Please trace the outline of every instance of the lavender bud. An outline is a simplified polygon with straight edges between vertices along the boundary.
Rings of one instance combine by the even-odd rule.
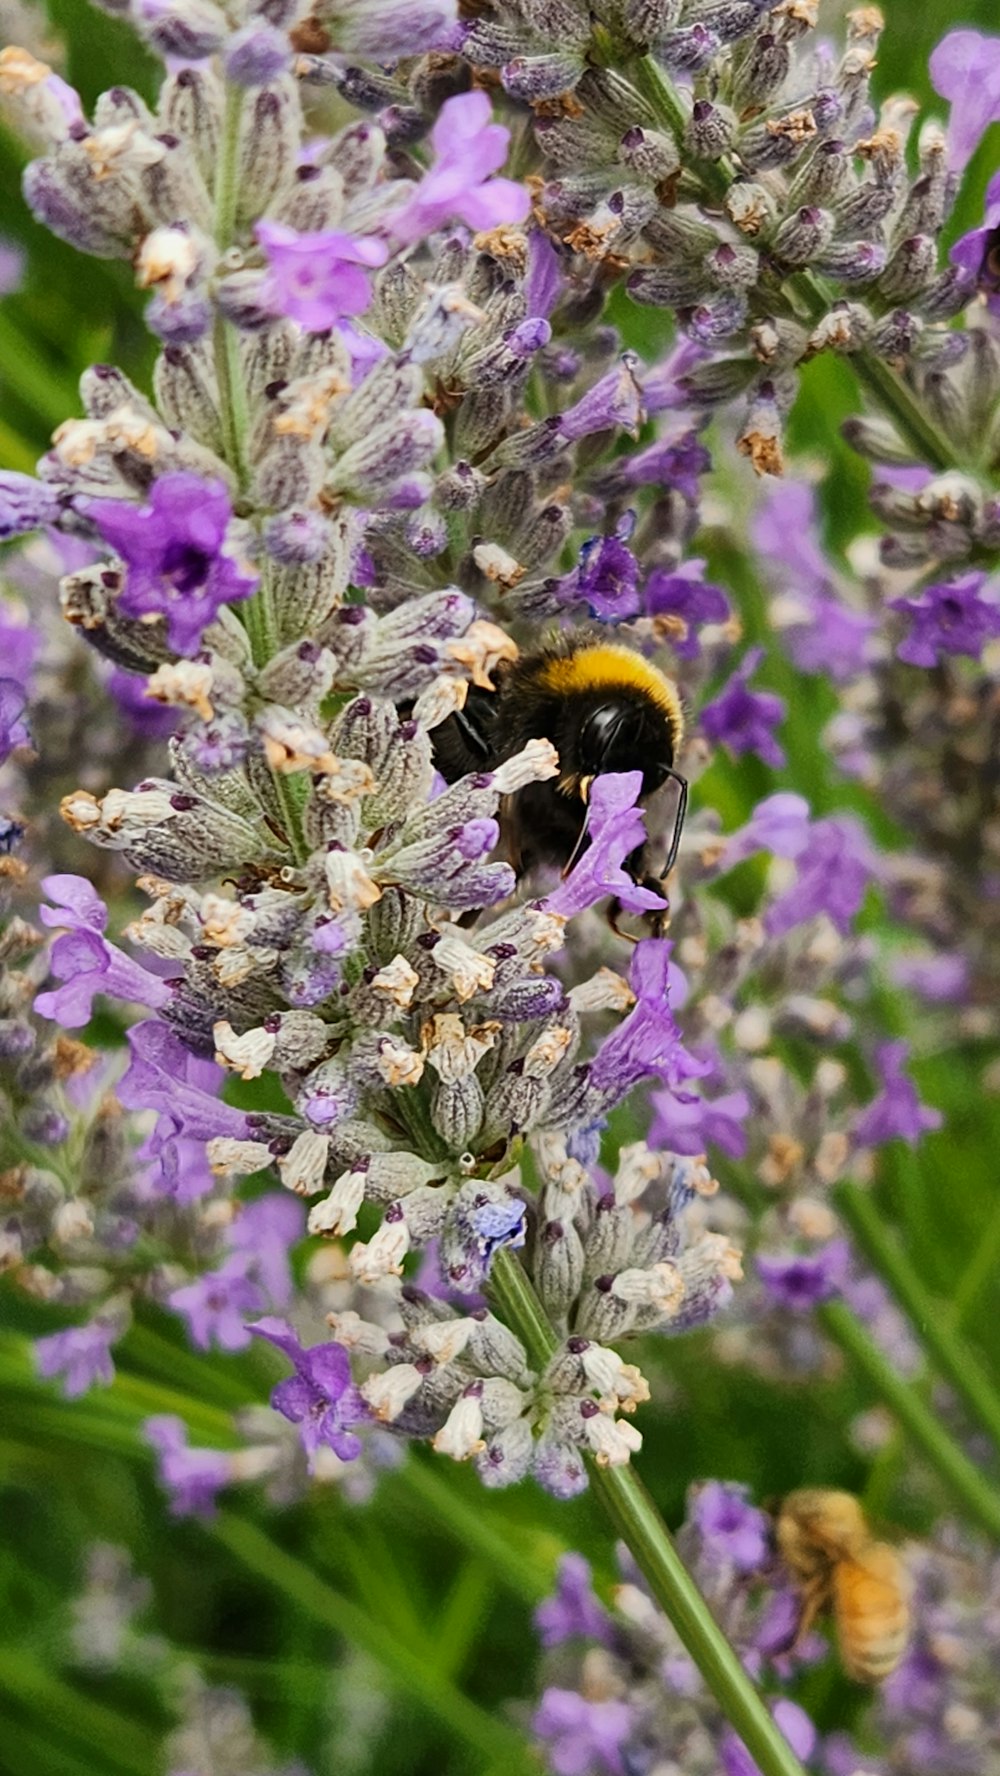
[[[831,242],[813,261],[816,271],[841,283],[863,283],[872,281],[880,276],[886,266],[886,250],[880,243],[865,241],[841,242]]]
[[[221,456],[223,447],[221,424],[218,412],[218,391],[209,355],[192,346],[169,345],[156,362],[154,383],[158,405],[168,423],[176,429],[186,431],[209,450]]]
[[[562,1320],[579,1293],[584,1273],[584,1252],[574,1225],[553,1221],[545,1224],[539,1231],[536,1247],[534,1271],[536,1285],[548,1312],[558,1321]]]
[[[878,284],[879,293],[889,302],[902,302],[919,295],[931,281],[937,269],[937,247],[935,239],[928,235],[917,235],[904,240],[893,255]]]
[[[772,242],[773,252],[789,266],[804,266],[826,247],[833,237],[835,221],[831,213],[811,205],[800,208],[797,213],[787,218],[776,231]]]
[[[459,1153],[472,1149],[482,1122],[484,1103],[482,1089],[474,1074],[448,1083],[440,1080],[432,1095],[430,1109],[431,1120],[435,1129],[452,1152]]]
[[[628,35],[637,45],[646,46],[655,44],[675,26],[683,10],[683,0],[625,0],[623,15],[623,26]]]
[[[291,61],[291,51],[287,35],[272,25],[260,21],[249,23],[231,37],[226,46],[224,64],[227,77],[241,87],[253,87],[269,85],[289,68]]]
[[[535,1452],[535,1445],[528,1420],[519,1417],[512,1423],[487,1438],[485,1447],[475,1458],[476,1471],[482,1483],[488,1488],[497,1489],[519,1483],[531,1470]]]
[[[694,102],[691,116],[685,132],[685,147],[690,155],[709,160],[718,160],[732,148],[737,133],[737,120],[734,113],[727,107],[713,104],[706,100],[699,99]]]
[[[584,63],[581,55],[552,53],[554,54],[533,56],[516,55],[501,68],[501,78],[504,89],[513,98],[532,105],[550,99],[554,99],[575,87],[583,71]]]
[[[704,24],[697,23],[691,26],[669,31],[657,46],[657,58],[673,71],[686,73],[698,73],[714,59],[721,46],[721,38]]]
[[[242,136],[237,211],[239,221],[249,222],[260,216],[290,183],[300,142],[301,116],[297,90],[293,79],[286,77],[273,86],[257,93],[247,111]]]
[[[755,35],[746,53],[736,67],[729,95],[735,111],[740,115],[765,103],[781,89],[788,75],[791,61],[789,45],[768,29],[763,29]]]
[[[216,171],[224,108],[224,89],[211,68],[187,66],[167,78],[160,95],[160,116],[167,131],[187,144],[192,152],[203,178],[209,182]]]
[[[224,14],[211,0],[133,0],[132,15],[135,25],[151,47],[161,55],[196,61],[212,55],[221,48],[228,34],[228,26]]]
[[[854,450],[871,461],[899,466],[912,466],[916,460],[912,451],[904,444],[890,424],[881,418],[854,416],[843,422],[841,429],[843,435]]]

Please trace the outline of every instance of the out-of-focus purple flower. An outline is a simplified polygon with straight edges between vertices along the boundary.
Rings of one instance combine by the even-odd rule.
[[[172,1415],[156,1415],[143,1423],[143,1436],[158,1455],[158,1474],[161,1483],[170,1494],[170,1511],[173,1516],[195,1515],[208,1518],[215,1514],[218,1492],[232,1481],[232,1458],[223,1451],[206,1448],[194,1448],[189,1445],[187,1427],[180,1418]]]
[[[510,131],[493,120],[490,99],[481,89],[451,97],[443,105],[430,135],[436,161],[389,220],[392,234],[400,243],[408,246],[452,219],[459,219],[475,230],[489,230],[504,224],[517,224],[525,219],[530,208],[530,194],[521,183],[505,178],[490,178],[506,160]]]
[[[225,50],[225,69],[227,78],[239,85],[250,88],[271,83],[290,66],[291,51],[288,34],[267,23],[265,19],[257,17],[230,38]]]
[[[639,912],[667,905],[661,896],[634,883],[622,863],[645,839],[645,816],[636,804],[642,790],[642,772],[604,774],[594,780],[586,813],[589,845],[570,873],[546,899],[546,909],[568,918],[612,894],[618,898],[625,910]]]
[[[900,957],[891,963],[891,974],[897,984],[915,993],[931,1003],[958,1003],[966,998],[971,984],[969,960],[959,952],[947,952],[925,957]]]
[[[699,628],[707,624],[725,623],[730,615],[729,603],[720,588],[704,581],[705,560],[691,559],[672,572],[655,568],[647,580],[643,594],[643,604],[646,615],[667,621],[668,636],[674,652],[682,659],[694,659],[700,652]]]
[[[627,1702],[615,1699],[591,1701],[572,1690],[551,1687],[546,1689],[532,1723],[533,1732],[544,1742],[550,1767],[556,1776],[626,1776],[624,1749],[633,1724],[632,1712]]]
[[[49,954],[49,972],[60,985],[35,996],[34,1009],[39,1016],[52,1019],[68,1029],[80,1028],[90,1021],[94,998],[98,993],[130,1003],[142,1004],[154,1010],[162,1008],[171,999],[171,990],[167,982],[152,974],[96,932],[81,928],[65,933],[56,939]]]
[[[26,258],[24,251],[17,243],[7,239],[0,239],[0,297],[16,292],[21,286],[25,272]]]
[[[12,682],[23,690],[27,689],[41,642],[41,637],[37,629],[25,618],[19,619],[19,609],[0,603],[0,661],[3,667],[3,679]]]
[[[604,1041],[591,1064],[590,1083],[610,1104],[618,1101],[641,1077],[657,1076],[673,1090],[690,1078],[702,1076],[708,1071],[711,1063],[699,1061],[684,1048],[670,1006],[671,943],[665,939],[649,938],[636,943],[628,981],[638,1000],[631,1012]]]
[[[56,522],[61,510],[60,500],[55,489],[33,477],[16,471],[0,470],[0,541]]]
[[[603,431],[622,429],[636,434],[642,415],[641,399],[636,374],[638,360],[632,352],[623,353],[618,363],[587,390],[581,398],[558,416],[558,431],[562,439],[574,442]]]
[[[951,106],[947,140],[949,167],[960,174],[974,153],[984,132],[990,124],[1000,120],[1000,38],[968,29],[960,29],[947,33],[930,55],[929,68],[933,87]]]
[[[748,1148],[744,1125],[751,1112],[751,1102],[746,1092],[737,1090],[709,1099],[692,1093],[654,1092],[650,1096],[654,1114],[648,1138],[653,1149],[694,1157],[713,1146],[732,1158],[742,1158]]]
[[[987,307],[992,314],[1000,315],[1000,264],[997,260],[996,251],[1000,241],[1000,172],[991,179],[986,192],[983,224],[957,240],[950,251],[951,261],[967,273],[971,282],[986,296]]]
[[[96,1384],[109,1386],[114,1378],[114,1368],[110,1352],[111,1346],[121,1334],[121,1328],[95,1320],[82,1326],[68,1329],[37,1340],[34,1347],[38,1374],[47,1379],[61,1377],[64,1395],[68,1398],[77,1398]]]
[[[592,1591],[590,1564],[580,1554],[568,1553],[559,1560],[555,1592],[537,1608],[534,1619],[542,1646],[548,1648],[574,1637],[587,1638],[607,1645],[611,1636],[611,1619]]]
[[[749,1503],[747,1487],[711,1480],[693,1489],[687,1520],[696,1527],[701,1540],[701,1558],[711,1563],[730,1567],[741,1573],[754,1572],[765,1564],[769,1548],[769,1520],[764,1512]]]
[[[429,51],[454,49],[457,12],[456,0],[335,0],[335,4],[325,6],[325,16],[329,18],[338,49],[351,55],[380,62],[394,62],[401,58],[414,57]]]
[[[630,489],[648,485],[671,488],[693,503],[699,501],[700,479],[711,467],[711,456],[694,430],[686,429],[658,439],[644,449],[615,461],[601,478],[601,482],[613,488]]]
[[[771,903],[763,917],[768,936],[776,937],[821,914],[825,914],[843,935],[847,935],[870,882],[877,876],[877,859],[862,822],[847,814],[812,823],[807,848],[797,855],[798,875],[796,883]]]
[[[986,642],[1000,636],[1000,582],[989,580],[985,572],[970,572],[955,580],[927,586],[916,599],[900,598],[889,601],[891,608],[901,612],[910,619],[909,633],[897,648],[898,657],[909,664],[932,668],[945,655],[964,655],[978,660]]]
[[[817,504],[814,490],[807,482],[790,479],[769,480],[751,520],[750,531],[753,546],[774,571],[781,585],[788,590],[814,592],[829,586],[829,570],[818,536]]]
[[[785,754],[772,733],[784,718],[786,706],[781,698],[771,693],[752,691],[748,682],[763,658],[763,648],[754,648],[746,655],[717,698],[701,710],[700,724],[708,739],[724,745],[735,757],[752,752],[774,767],[781,767],[785,761]]]
[[[213,1344],[224,1350],[234,1351],[246,1348],[251,1339],[245,1322],[246,1316],[259,1313],[265,1305],[264,1291],[251,1274],[246,1258],[242,1255],[233,1255],[219,1268],[172,1292],[167,1298],[172,1309],[186,1319],[190,1338],[197,1348],[207,1351]]]
[[[295,321],[308,331],[325,332],[344,316],[364,314],[371,300],[370,271],[384,264],[389,254],[385,243],[373,237],[353,236],[339,229],[298,232],[285,224],[264,220],[256,225],[256,236],[267,256],[270,272],[265,284],[264,301],[274,311]]]
[[[807,1254],[760,1254],[756,1260],[756,1271],[774,1305],[794,1313],[808,1312],[819,1303],[830,1299],[841,1291],[848,1274],[850,1251],[847,1241],[837,1239]]]
[[[107,689],[117,705],[137,732],[151,740],[168,739],[178,727],[178,711],[157,701],[146,694],[147,679],[141,675],[116,667],[107,675]]]
[[[38,1015],[59,1021],[66,1029],[80,1028],[90,1020],[94,996],[98,993],[159,1009],[171,999],[170,985],[121,951],[101,935],[107,922],[107,908],[86,879],[68,874],[45,877],[41,886],[55,904],[39,908],[42,922],[51,927],[69,927],[53,944],[49,957],[50,972],[61,985],[55,990],[38,994],[33,1005]]]
[[[305,1207],[295,1196],[270,1192],[243,1206],[227,1233],[229,1249],[252,1262],[254,1274],[260,1281],[273,1308],[285,1308],[291,1303],[293,1283],[289,1262],[289,1249],[303,1237],[305,1226]]]
[[[25,714],[27,699],[22,685],[12,678],[4,676],[0,678],[0,765],[4,762],[15,748],[30,744],[31,737]]]
[[[909,1055],[909,1044],[903,1041],[880,1044],[876,1050],[876,1066],[881,1079],[882,1090],[857,1120],[854,1131],[855,1142],[862,1146],[876,1146],[898,1138],[914,1146],[925,1132],[939,1128],[942,1123],[942,1114],[920,1102],[915,1087],[903,1070]]]
[[[779,857],[795,859],[805,852],[810,842],[810,808],[805,798],[793,792],[780,791],[761,801],[745,825],[727,837],[722,865],[728,869],[761,851],[768,851]]]
[[[345,1462],[357,1458],[363,1445],[352,1429],[370,1417],[364,1402],[351,1383],[348,1352],[334,1341],[304,1349],[289,1324],[276,1318],[258,1321],[250,1330],[278,1347],[294,1366],[294,1375],[276,1386],[271,1397],[272,1407],[298,1426],[311,1472],[319,1447],[328,1446]]]
[[[537,228],[531,230],[528,236],[528,251],[524,290],[525,312],[527,317],[546,318],[551,315],[563,291],[564,279],[558,254],[549,235]]]
[[[690,395],[683,385],[683,378],[705,361],[709,354],[704,347],[687,337],[683,337],[668,354],[642,371],[639,378],[646,413],[650,416],[666,411],[686,408],[690,403]]]
[[[195,653],[203,631],[222,605],[250,597],[256,586],[258,576],[224,551],[232,510],[228,492],[222,481],[206,481],[187,470],[165,473],[153,483],[148,504],[140,507],[124,500],[90,500],[85,513],[129,570],[118,604],[125,615],[138,619],[159,614],[165,618],[170,645],[183,655]]]
[[[793,1750],[800,1759],[808,1759],[816,1746],[816,1730],[810,1718],[799,1705],[784,1697],[773,1703],[771,1711],[777,1725]],[[719,1749],[725,1776],[760,1776],[759,1767],[750,1756],[743,1744],[731,1730],[727,1729],[722,1738]]]
[[[878,624],[874,618],[852,609],[833,594],[802,595],[802,619],[783,624],[781,632],[788,656],[799,670],[807,673],[826,676],[836,683],[845,683],[857,675],[868,662],[872,638],[878,633]]]

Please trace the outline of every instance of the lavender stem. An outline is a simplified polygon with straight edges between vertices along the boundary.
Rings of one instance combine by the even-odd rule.
[[[616,1531],[629,1550],[729,1722],[759,1766],[762,1776],[805,1776],[803,1766],[780,1731],[686,1567],[652,1499],[632,1466],[599,1467],[591,1466],[593,1487]],[[558,1341],[525,1271],[509,1251],[500,1251],[494,1259],[489,1288],[497,1312],[520,1338],[534,1363],[545,1363]]]

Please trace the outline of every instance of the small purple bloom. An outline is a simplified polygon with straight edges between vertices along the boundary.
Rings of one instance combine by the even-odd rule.
[[[617,364],[594,384],[574,405],[558,416],[558,429],[561,438],[573,442],[605,430],[622,429],[636,435],[642,416],[641,396],[636,376],[638,361],[632,353],[625,353]]]
[[[950,253],[951,261],[967,273],[970,280],[986,297],[987,309],[994,315],[1000,315],[1000,262],[997,257],[997,250],[1000,245],[1000,172],[991,179],[986,192],[983,225],[961,237],[952,247]]]
[[[38,1015],[54,1019],[69,1029],[80,1028],[90,1020],[94,996],[98,993],[159,1009],[171,999],[170,985],[121,951],[101,935],[107,922],[107,908],[86,879],[68,874],[45,877],[41,886],[56,904],[39,908],[42,922],[51,927],[68,927],[52,946],[49,958],[50,973],[62,984],[58,989],[38,994],[33,1005]]]
[[[727,870],[761,850],[783,858],[798,858],[808,847],[811,833],[810,808],[805,798],[793,792],[782,791],[767,797],[758,804],[747,823],[726,838],[723,866]]]
[[[627,911],[640,912],[665,906],[664,898],[636,884],[623,866],[623,861],[645,840],[645,815],[635,804],[643,788],[641,771],[605,774],[594,780],[586,813],[588,846],[569,874],[545,900],[546,909],[568,918],[610,895],[616,896]]]
[[[198,1349],[207,1350],[214,1344],[223,1350],[234,1351],[246,1348],[251,1340],[244,1320],[248,1314],[259,1313],[265,1305],[263,1290],[250,1274],[246,1258],[241,1254],[228,1259],[218,1270],[209,1272],[170,1294],[167,1299],[172,1309],[187,1320],[189,1338]]]
[[[909,1053],[909,1045],[903,1041],[880,1044],[876,1050],[876,1062],[883,1089],[862,1114],[854,1129],[854,1141],[861,1146],[877,1146],[898,1138],[914,1146],[924,1133],[939,1128],[943,1119],[939,1112],[921,1103],[913,1083],[903,1072]]]
[[[912,665],[934,667],[947,655],[963,655],[979,660],[985,643],[1000,636],[1000,583],[989,580],[984,572],[970,572],[955,580],[926,587],[916,599],[900,598],[889,601],[891,608],[905,614],[910,620],[909,635],[896,647],[899,658]]]
[[[695,1488],[687,1519],[696,1527],[701,1539],[703,1557],[712,1563],[731,1567],[741,1573],[750,1573],[764,1566],[769,1552],[769,1520],[764,1512],[748,1502],[748,1489],[744,1486],[712,1480]]]
[[[929,66],[932,83],[936,91],[950,102],[951,108],[948,130],[948,163],[953,172],[961,173],[972,157],[986,129],[1000,118],[1000,38],[968,29],[959,29],[948,33],[937,45],[930,56]]]
[[[708,738],[724,745],[734,757],[753,752],[774,768],[785,763],[785,754],[772,733],[784,718],[786,705],[781,698],[771,693],[752,691],[748,682],[763,658],[763,648],[754,648],[748,653],[716,699],[701,710],[701,728]]]
[[[26,256],[24,251],[16,242],[0,237],[0,297],[13,293],[21,287],[26,267]]]
[[[332,328],[343,316],[363,314],[371,302],[370,270],[384,264],[389,254],[385,243],[374,238],[355,236],[337,229],[299,232],[282,223],[263,221],[256,224],[256,236],[267,256],[270,272],[265,287],[265,301],[277,313],[287,316],[310,332],[324,332]]]
[[[800,619],[783,625],[781,633],[789,657],[800,671],[830,678],[836,683],[845,683],[857,675],[869,661],[871,638],[877,634],[878,624],[874,618],[852,609],[833,594],[816,593],[802,596],[803,611]]]
[[[960,1003],[967,997],[971,983],[969,960],[958,951],[941,953],[925,957],[900,957],[892,962],[890,971],[896,983],[931,1003]]]
[[[218,1492],[233,1480],[232,1458],[223,1451],[204,1448],[194,1448],[189,1445],[187,1427],[180,1418],[172,1415],[157,1415],[144,1421],[143,1436],[158,1455],[159,1480],[170,1494],[170,1511],[173,1516],[195,1515],[208,1518],[215,1514]]]
[[[693,659],[700,653],[700,642],[697,630],[701,625],[725,623],[731,614],[727,599],[719,587],[705,582],[703,578],[706,562],[694,558],[672,572],[655,568],[647,580],[643,595],[644,610],[648,616],[668,620],[668,634],[673,651],[682,659]]]
[[[476,231],[524,221],[530,209],[530,195],[521,183],[505,178],[490,178],[505,162],[510,136],[508,128],[493,121],[490,99],[482,89],[452,96],[443,105],[430,136],[436,160],[389,222],[393,235],[402,245],[412,244],[447,222],[457,218]]]
[[[711,1099],[682,1092],[655,1092],[651,1094],[654,1116],[648,1139],[651,1146],[662,1151],[688,1156],[697,1156],[714,1146],[731,1158],[742,1158],[747,1151],[747,1137],[744,1126],[752,1107],[747,1092],[736,1090]]]
[[[786,1254],[758,1255],[755,1265],[757,1273],[774,1305],[793,1313],[808,1312],[819,1303],[830,1299],[841,1291],[847,1277],[850,1255],[848,1242],[837,1239],[807,1254]]]
[[[773,1703],[771,1711],[776,1724],[799,1759],[809,1758],[816,1746],[817,1734],[812,1721],[800,1706],[784,1697]],[[759,1766],[753,1761],[742,1742],[728,1728],[722,1738],[719,1749],[725,1776],[760,1776]]]
[[[548,1648],[577,1637],[608,1644],[611,1637],[611,1623],[607,1612],[599,1602],[592,1589],[590,1564],[580,1555],[571,1552],[561,1558],[558,1564],[555,1593],[536,1608],[534,1620],[542,1646]]]
[[[789,479],[769,481],[751,522],[751,538],[755,549],[779,575],[782,585],[793,591],[815,591],[829,585],[829,571],[817,533],[817,504],[814,490],[807,482]]]
[[[63,1391],[67,1398],[75,1398],[86,1392],[95,1384],[110,1385],[114,1378],[114,1368],[109,1349],[121,1334],[121,1329],[95,1320],[83,1326],[68,1329],[37,1340],[35,1344],[35,1355],[38,1372],[45,1379],[62,1376]]]
[[[289,1261],[289,1251],[303,1236],[305,1229],[305,1207],[295,1196],[271,1192],[243,1205],[228,1231],[228,1244],[231,1251],[242,1254],[252,1265],[254,1274],[262,1285],[272,1306],[283,1309],[291,1303],[293,1284]]]
[[[0,765],[4,762],[15,748],[29,745],[31,738],[25,715],[27,699],[23,687],[13,679],[5,676],[0,678]]]
[[[532,1723],[533,1732],[544,1742],[549,1765],[555,1776],[627,1776],[623,1752],[633,1725],[632,1711],[628,1703],[617,1699],[590,1701],[573,1690],[550,1687],[545,1691]]]
[[[634,525],[630,514],[624,526],[620,525],[614,535],[592,538],[582,546],[576,576],[576,592],[589,604],[591,615],[603,621],[621,621],[638,613],[640,606],[638,591],[638,562],[624,541]]]
[[[796,883],[770,904],[763,917],[768,936],[777,937],[820,914],[826,914],[842,935],[847,935],[869,885],[877,874],[877,859],[862,823],[848,814],[813,822],[806,849],[797,855],[798,875]]]
[[[203,631],[222,605],[248,598],[256,588],[257,576],[224,552],[232,509],[227,489],[221,481],[207,481],[187,470],[165,473],[151,485],[149,505],[138,506],[124,500],[90,500],[85,513],[127,566],[127,579],[118,604],[124,615],[139,619],[154,615],[165,617],[170,645],[184,656],[196,652]]]
[[[201,1142],[223,1136],[244,1140],[251,1137],[247,1115],[222,1102],[214,1094],[223,1078],[222,1069],[193,1057],[170,1027],[153,1017],[131,1027],[126,1036],[132,1052],[131,1061],[118,1086],[116,1095],[126,1108],[158,1111],[163,1119],[168,1119],[173,1132]]]
[[[681,380],[706,360],[710,355],[700,344],[684,336],[666,356],[641,371],[639,377],[645,411],[651,417],[661,412],[686,408],[690,402],[690,396]]]
[[[611,1104],[617,1102],[641,1077],[656,1076],[672,1089],[707,1072],[711,1063],[697,1061],[683,1046],[670,1006],[671,942],[653,937],[636,943],[628,979],[638,1001],[632,1011],[602,1043],[590,1068],[590,1084]]]
[[[349,1355],[341,1345],[332,1342],[304,1349],[287,1322],[275,1319],[258,1320],[249,1330],[273,1343],[292,1363],[296,1374],[276,1386],[271,1397],[272,1407],[299,1427],[310,1472],[320,1447],[327,1446],[344,1461],[354,1460],[361,1452],[362,1443],[352,1430],[369,1416],[364,1402],[351,1383]]]

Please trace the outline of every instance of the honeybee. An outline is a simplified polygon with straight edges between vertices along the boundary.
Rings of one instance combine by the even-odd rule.
[[[880,1683],[896,1669],[906,1648],[909,1628],[910,1580],[901,1557],[890,1544],[874,1539],[858,1500],[847,1492],[807,1487],[788,1494],[777,1512],[776,1533],[778,1549],[798,1582],[803,1607],[795,1639],[800,1640],[823,1611],[831,1611],[842,1663],[848,1676],[862,1683]]]

